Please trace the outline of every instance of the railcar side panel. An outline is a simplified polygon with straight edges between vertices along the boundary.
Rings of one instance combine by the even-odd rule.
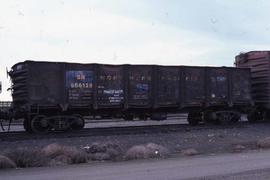
[[[65,64],[61,63],[37,62],[27,61],[29,74],[27,83],[28,87],[28,103],[34,105],[32,104],[36,104],[40,106],[56,106],[60,104],[64,103],[63,88],[64,81],[63,76],[63,65]]]
[[[155,106],[158,107],[174,107],[179,105],[180,97],[179,99],[180,91],[180,67],[158,66],[156,70],[157,79],[156,82],[156,89]]]
[[[97,72],[97,102],[98,108],[121,108],[123,104],[124,100],[124,89],[123,70],[123,66],[105,65],[98,65]]]
[[[201,107],[204,105],[205,99],[205,95],[206,91],[205,86],[205,69],[201,67],[182,67],[182,82],[183,86],[182,97],[182,106],[185,107]]]
[[[229,79],[227,71],[227,68],[216,68],[212,67],[214,68],[206,68],[207,72],[207,97],[209,105],[224,105],[228,104],[229,100]]]
[[[235,105],[249,104],[252,99],[251,97],[251,93],[250,74],[250,70],[248,69],[236,69],[233,68],[229,69],[230,73],[232,86],[231,89],[231,95],[232,103]]]
[[[142,65],[114,65],[47,62],[26,61],[14,65],[10,74],[12,81],[13,96],[15,108],[34,107],[35,113],[38,113],[38,107],[43,106],[43,112],[50,111],[48,114],[55,114],[63,112],[76,114],[76,113],[97,115],[102,114],[116,114],[120,116],[123,114],[127,116],[136,114],[142,116],[148,117],[153,113],[161,113],[186,111],[197,110],[201,112],[209,108],[209,106],[219,106],[215,109],[226,107],[226,105],[248,105],[252,100],[250,92],[249,70],[221,67],[172,66]]]
[[[127,69],[128,73],[127,86],[128,86],[127,99],[128,107],[131,108],[149,108],[151,107],[152,99],[152,66],[142,65],[135,65],[129,66],[128,64]]]

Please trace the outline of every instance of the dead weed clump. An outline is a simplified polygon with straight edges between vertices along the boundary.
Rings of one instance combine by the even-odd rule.
[[[199,154],[199,153],[196,149],[192,148],[188,148],[190,149],[185,149],[180,152],[185,156],[194,156]]]
[[[143,145],[136,145],[132,147],[126,152],[125,157],[125,159],[129,160],[134,159],[143,159],[150,158],[151,155],[150,150]]]
[[[232,152],[234,153],[238,153],[242,152],[247,148],[245,146],[238,144],[239,145],[234,145],[232,148]]]
[[[17,168],[16,167],[15,161],[14,163],[12,160],[5,156],[1,155],[0,156],[0,169]]]
[[[63,147],[58,144],[54,143],[52,144],[50,144],[43,148],[42,151],[46,156],[52,159],[56,158],[56,157],[61,155],[65,152],[63,152]]]
[[[152,143],[147,143],[149,144],[137,145],[136,145],[132,147],[126,152],[125,157],[126,160],[139,159],[156,158],[163,158],[167,156],[168,156],[169,152],[168,149],[160,145]]]
[[[56,165],[71,164],[75,164],[86,163],[88,160],[88,156],[84,151],[77,149],[79,148],[68,146],[63,146],[53,143],[55,144],[50,144],[43,148],[42,151],[45,155],[46,157],[50,158],[50,165],[52,166]]]
[[[89,154],[91,160],[97,161],[114,160],[120,160],[122,156],[123,152],[123,151],[120,145],[116,143],[99,143],[95,142],[89,146],[85,146],[84,148],[85,152]]]
[[[263,139],[257,141],[257,146],[260,148],[270,148],[270,137],[267,137]]]
[[[155,152],[155,157],[165,157],[169,154],[168,149],[163,146],[153,143],[148,143],[147,145],[146,143],[146,148],[148,148],[152,151]]]
[[[26,148],[16,148],[18,149],[8,150],[4,155],[13,161],[17,166],[18,167],[24,168],[27,167],[40,167],[48,165],[49,161],[49,159],[39,150],[32,149]]]

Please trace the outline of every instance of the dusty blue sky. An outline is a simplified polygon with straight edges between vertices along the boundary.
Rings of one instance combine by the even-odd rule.
[[[270,1],[263,0],[165,0],[35,0],[0,0],[0,68],[0,79],[3,84],[3,91],[0,96],[0,100],[10,100],[10,93],[5,90],[11,85],[6,77],[5,68],[10,68],[14,63],[27,59],[57,61],[112,63],[117,64],[126,63],[139,64],[143,63],[150,64],[177,65],[202,65],[229,66],[233,64],[234,56],[241,52],[253,50],[267,50],[270,46],[270,10]]]

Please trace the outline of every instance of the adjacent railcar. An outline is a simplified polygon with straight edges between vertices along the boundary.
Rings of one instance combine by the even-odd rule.
[[[249,69],[225,67],[167,66],[149,65],[122,65],[88,64],[49,62],[26,61],[15,64],[9,74],[12,81],[12,86],[13,108],[12,114],[14,118],[24,118],[24,127],[29,132],[46,132],[50,130],[77,129],[83,128],[84,124],[84,116],[93,116],[98,115],[104,117],[116,117],[131,120],[135,118],[145,119],[166,119],[166,113],[189,112],[188,120],[190,124],[195,125],[202,121],[222,122],[225,121],[237,121],[240,117],[240,113],[246,111],[252,103],[250,91],[250,74]]]
[[[252,94],[255,106],[254,107],[248,116],[248,120],[252,122],[270,119],[270,51],[251,51],[246,53],[242,53],[235,57],[235,63],[236,67],[243,68],[250,68],[251,70],[251,74]]]

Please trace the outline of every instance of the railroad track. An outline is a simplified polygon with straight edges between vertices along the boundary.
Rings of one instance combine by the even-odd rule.
[[[241,128],[250,125],[248,122],[238,122],[240,123],[225,125],[206,125],[202,124],[197,126],[191,126],[187,124],[175,124],[157,125],[135,126],[113,127],[86,128],[82,130],[78,131],[64,132],[54,132],[46,134],[29,134],[23,131],[9,132],[4,132],[0,133],[0,141],[10,141],[33,140],[41,139],[62,138],[66,138],[83,137],[98,136],[121,135],[136,134],[165,133],[169,133],[182,131],[186,131],[186,132],[199,130],[216,129],[222,129]]]

